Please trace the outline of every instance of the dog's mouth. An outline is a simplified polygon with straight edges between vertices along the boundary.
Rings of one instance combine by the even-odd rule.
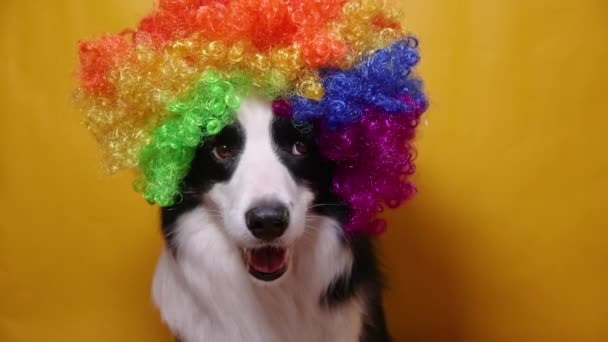
[[[268,282],[273,281],[278,279],[286,273],[288,267],[289,255],[287,248],[274,246],[266,246],[252,249],[244,249],[244,257],[249,273],[254,277],[259,280]]]

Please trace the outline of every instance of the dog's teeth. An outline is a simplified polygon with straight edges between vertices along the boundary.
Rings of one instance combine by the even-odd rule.
[[[249,264],[250,254],[246,248],[242,248],[243,257],[245,262]]]

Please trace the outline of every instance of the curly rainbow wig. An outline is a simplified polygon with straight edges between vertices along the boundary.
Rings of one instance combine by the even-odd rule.
[[[420,80],[412,75],[412,68],[419,62],[418,41],[403,30],[397,13],[378,0],[160,0],[155,10],[141,21],[136,29],[79,42],[80,65],[77,73],[80,83],[76,97],[85,114],[85,124],[103,147],[105,163],[111,172],[126,168],[136,169],[139,175],[133,186],[151,203],[169,207],[180,200],[180,183],[187,174],[197,146],[232,122],[242,99],[249,94],[262,95],[273,101],[273,110],[276,115],[290,116],[296,125],[313,127],[322,153],[336,164],[332,190],[350,207],[350,217],[344,229],[349,233],[358,232],[376,235],[384,231],[385,223],[376,217],[385,207],[396,208],[416,191],[407,178],[414,172],[412,140],[421,115],[427,107]]]

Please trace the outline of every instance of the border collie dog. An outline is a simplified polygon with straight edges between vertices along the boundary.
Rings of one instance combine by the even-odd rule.
[[[342,228],[348,216],[348,208],[331,190],[334,164],[320,154],[311,130],[294,126],[290,118],[273,115],[271,102],[255,97],[243,99],[234,123],[224,128],[220,133],[205,140],[198,148],[189,173],[182,184],[182,197],[178,204],[162,209],[162,226],[166,247],[159,260],[153,282],[153,297],[165,321],[182,342],[210,341],[247,342],[311,342],[315,341],[352,342],[389,341],[381,301],[381,277],[369,238],[363,234],[346,237]]]

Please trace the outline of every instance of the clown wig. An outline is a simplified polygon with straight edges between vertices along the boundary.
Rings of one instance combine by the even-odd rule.
[[[420,80],[411,74],[419,59],[417,40],[404,31],[395,13],[379,0],[160,0],[155,10],[141,21],[136,29],[79,42],[80,65],[78,70],[79,84],[76,97],[85,114],[85,124],[103,147],[105,163],[111,172],[126,168],[135,168],[139,175],[133,186],[151,203],[169,206],[180,200],[180,183],[187,174],[197,146],[206,138],[219,132],[234,120],[234,113],[243,97],[253,93],[264,96],[273,101],[275,115],[290,116],[297,127],[314,130],[320,148],[325,157],[336,163],[332,190],[350,207],[350,217],[344,229],[348,232],[382,233],[385,224],[375,216],[386,207],[398,207],[416,190],[407,178],[414,172],[412,140],[421,115],[427,107]]]

